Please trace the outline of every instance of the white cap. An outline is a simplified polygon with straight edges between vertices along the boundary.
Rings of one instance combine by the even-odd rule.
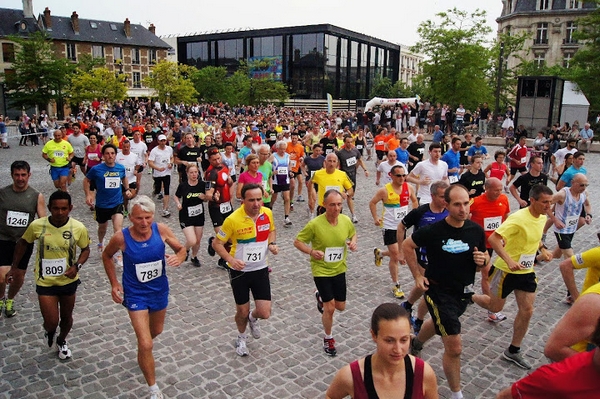
[[[163,134],[162,134],[158,136],[158,141],[163,140],[167,140],[167,137]]]

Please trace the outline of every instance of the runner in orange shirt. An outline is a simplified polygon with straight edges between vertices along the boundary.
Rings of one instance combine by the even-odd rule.
[[[377,134],[374,138],[374,144],[376,152],[377,158],[376,165],[380,164],[386,154],[386,144],[391,137],[388,133],[386,128],[383,127],[378,130]]]
[[[390,151],[395,151],[400,146],[401,132],[397,132],[395,128],[391,128],[391,131],[389,135],[390,138],[388,140],[386,144],[386,154]]]
[[[286,151],[290,157],[290,167],[289,171],[290,181],[290,199],[291,201],[290,206],[293,211],[293,206],[294,192],[296,185],[296,179],[298,182],[297,186],[298,192],[297,202],[304,202],[304,198],[302,197],[303,177],[300,168],[305,155],[303,146],[299,140],[299,135],[297,131],[294,131],[291,135],[291,142],[287,146]]]

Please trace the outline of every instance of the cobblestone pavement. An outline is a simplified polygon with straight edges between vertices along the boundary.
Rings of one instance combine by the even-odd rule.
[[[314,287],[307,258],[293,247],[294,236],[308,219],[306,203],[297,203],[291,215],[292,229],[283,228],[282,202],[275,205],[280,254],[270,257],[273,310],[271,319],[261,322],[262,339],[249,339],[250,357],[240,358],[235,353],[234,304],[226,272],[216,266],[216,259],[206,255],[206,239],[214,233],[209,225],[205,230],[201,251],[202,268],[195,268],[189,262],[168,270],[171,293],[164,332],[155,340],[157,380],[166,398],[322,398],[336,370],[349,362],[373,351],[368,324],[373,309],[382,302],[393,301],[387,267],[374,267],[372,249],[383,245],[380,230],[372,223],[367,204],[377,188],[374,183],[375,166],[371,161],[367,163],[372,176],[367,179],[359,172],[357,196],[359,250],[349,255],[347,311],[335,314],[334,335],[338,344],[338,357],[330,358],[322,352],[322,328],[313,295]],[[42,321],[30,271],[15,304],[18,314],[12,319],[0,318],[0,398],[147,398],[147,388],[136,362],[136,340],[125,309],[111,301],[110,287],[95,247],[97,242],[96,225],[84,201],[80,172],[70,190],[74,197],[73,216],[90,228],[92,254],[83,269],[69,342],[74,358],[62,363],[43,341]],[[504,310],[508,320],[498,324],[486,322],[486,311],[471,305],[463,317],[462,387],[466,398],[492,398],[501,388],[526,375],[525,371],[501,359],[501,353],[509,344],[516,307],[511,295]],[[556,260],[538,268],[539,288],[534,315],[523,348],[527,358],[536,368],[546,363],[542,348],[550,332],[568,307],[561,303],[565,292]],[[16,159],[26,159],[32,164],[33,174],[30,183],[48,197],[53,189],[46,162],[40,156],[41,147],[19,147],[14,141],[10,150],[0,150],[0,185],[10,184],[9,164]],[[447,398],[450,394],[442,369],[442,346],[440,338],[433,338],[421,353],[433,367],[438,377],[441,397]],[[598,154],[589,154],[586,163],[589,171],[592,206],[597,205],[599,161]],[[585,227],[576,234],[574,248],[578,251],[597,244],[594,225]],[[157,221],[166,222],[183,241],[174,206],[171,202],[172,218],[166,219],[157,216]],[[411,288],[412,278],[407,268],[401,268],[401,281],[406,292]],[[144,173],[141,192],[148,194],[151,189],[151,177]],[[577,273],[577,281],[583,280],[583,274]],[[514,211],[517,201],[510,199]]]

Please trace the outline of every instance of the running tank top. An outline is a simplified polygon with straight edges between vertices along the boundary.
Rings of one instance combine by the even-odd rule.
[[[401,194],[397,194],[393,188],[391,183],[388,183],[384,186],[387,192],[386,198],[383,202],[383,228],[387,230],[397,230],[397,226],[408,212],[408,205],[410,197],[410,193],[408,183],[404,182],[401,188]]]
[[[274,184],[279,185],[283,185],[290,184],[289,175],[290,167],[289,163],[290,159],[287,153],[281,158],[277,153],[273,153],[273,170]]]
[[[354,390],[354,399],[379,399],[375,389],[372,376],[371,361],[371,354],[364,359],[364,381],[361,373],[358,361],[354,361],[350,365],[353,380]],[[424,399],[423,393],[424,363],[420,358],[415,358],[415,369],[413,372],[412,363],[408,354],[404,359],[406,375],[406,386],[404,399]]]
[[[581,211],[586,199],[586,195],[585,192],[581,193],[578,201],[571,195],[570,188],[564,187],[563,189],[566,193],[564,204],[557,203],[554,210],[555,216],[559,218],[565,224],[564,228],[559,230],[554,225],[554,231],[558,233],[569,234],[576,233],[578,222]]]
[[[16,242],[22,236],[29,225],[35,218],[39,196],[39,192],[29,186],[24,192],[14,192],[12,184],[1,189],[0,192],[0,218],[3,222],[0,225],[0,240],[3,240]]]
[[[133,239],[128,228],[122,230],[124,236],[125,246],[123,253],[123,287],[125,297],[129,296],[160,294],[168,293],[169,289],[165,266],[165,245],[160,235],[157,223],[155,221],[152,225],[152,235],[148,240],[140,242]]]
[[[500,179],[498,180],[502,180],[505,175],[505,172],[507,168],[505,164],[501,164],[497,162],[493,162],[490,171],[490,177],[494,177]]]

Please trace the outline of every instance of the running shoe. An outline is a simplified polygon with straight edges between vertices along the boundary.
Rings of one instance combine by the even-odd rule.
[[[252,337],[255,339],[259,339],[261,337],[261,333],[260,328],[258,324],[258,320],[252,321],[249,314],[248,321],[248,322]]]
[[[52,346],[54,342],[55,331],[50,332],[46,331],[44,333],[44,337],[45,337],[47,341],[48,347],[52,347]]]
[[[164,197],[162,192],[160,193],[158,193],[156,197],[158,201],[159,200],[162,200]]]
[[[399,299],[403,299],[405,296],[404,292],[399,285],[395,285],[392,290],[394,297]]]
[[[169,211],[165,209],[165,210],[162,211],[161,214],[162,217],[170,217],[171,215],[171,213]]]
[[[290,221],[289,217],[284,219],[284,227],[287,227],[288,228],[292,226],[292,222]]]
[[[212,243],[215,237],[214,236],[210,236],[208,240],[208,244],[207,251],[210,256],[215,256],[216,253],[212,246]]]
[[[374,248],[375,265],[378,267],[382,266],[382,259],[383,261],[382,251],[378,248]]]
[[[103,242],[101,242],[97,244],[97,249],[99,253],[102,253],[104,248]]]
[[[190,252],[189,248],[187,251],[186,249],[186,256],[184,261],[187,262],[189,258]]]
[[[415,336],[418,335],[422,327],[424,321],[420,319],[412,317],[410,318],[415,321],[414,322],[413,329]]]
[[[305,202],[305,201],[302,195],[299,195],[297,198],[297,202]]]
[[[565,298],[563,299],[562,303],[566,304],[567,305],[571,306],[574,302],[571,296],[572,295],[567,294]]]
[[[113,257],[113,261],[116,266],[119,267],[123,267],[123,259],[122,255],[115,254]]]
[[[422,343],[418,341],[416,336],[411,338],[410,347],[410,353],[411,355],[416,357],[420,357],[420,354],[423,348],[423,343]]]
[[[191,263],[196,267],[200,267],[201,265],[201,264],[198,258],[196,257],[192,257],[191,259]]]
[[[330,355],[331,356],[336,356],[337,352],[336,348],[335,347],[335,340],[332,338],[324,338],[323,348],[326,354]]]
[[[294,205],[292,201],[290,204],[290,211],[294,211]]]
[[[238,337],[235,344],[236,348],[236,352],[239,356],[244,357],[249,355],[249,352],[246,345],[246,340],[239,337]]]
[[[356,216],[354,215],[352,215],[352,219],[351,217],[353,223],[355,224],[358,223],[358,220]]]
[[[531,369],[532,367],[523,357],[520,351],[516,353],[510,353],[508,349],[506,349],[503,353],[503,358],[508,361],[512,362],[518,366],[524,369]]]
[[[68,347],[66,341],[61,342],[63,343],[58,343],[58,340],[57,343],[58,355],[59,359],[64,360],[71,358],[72,356],[71,350]]]
[[[323,303],[318,290],[315,290],[314,294],[317,301],[317,309],[322,315],[323,311]]]
[[[506,320],[507,318],[505,315],[499,312],[496,313],[488,311],[488,318],[487,316],[488,321],[496,323],[499,322]]]
[[[12,299],[7,299],[5,300],[4,309],[5,317],[10,318],[16,315],[16,309],[15,311],[13,307],[14,303],[14,300]]]
[[[158,392],[151,392],[151,394],[150,399],[164,399],[164,397],[161,391],[156,391]]]

